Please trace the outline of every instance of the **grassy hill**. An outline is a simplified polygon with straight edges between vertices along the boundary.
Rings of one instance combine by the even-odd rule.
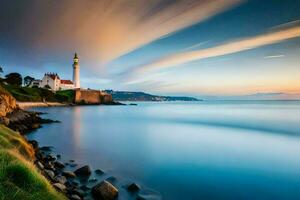
[[[0,199],[3,200],[62,200],[66,199],[60,194],[55,191],[44,177],[40,175],[34,165],[29,161],[33,159],[34,151],[30,145],[26,143],[23,137],[19,134],[0,124]]]
[[[7,90],[17,101],[28,102],[40,102],[46,100],[44,101],[53,102],[61,102],[72,103],[73,101],[74,95],[74,91],[71,90],[59,91],[55,93],[49,90],[41,88],[33,88],[25,87],[14,85],[8,85],[2,84],[1,86]]]

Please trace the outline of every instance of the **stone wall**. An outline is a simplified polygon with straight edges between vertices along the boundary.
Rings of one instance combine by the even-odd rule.
[[[98,90],[92,90],[76,89],[75,92],[74,99],[75,97],[74,102],[77,104],[109,104],[113,102],[112,97],[110,94],[105,93]]]

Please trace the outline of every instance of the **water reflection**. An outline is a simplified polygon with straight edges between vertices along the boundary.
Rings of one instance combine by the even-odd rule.
[[[47,125],[30,136],[45,145],[53,145],[57,151],[82,163],[89,163],[95,168],[99,167],[109,173],[127,180],[133,180],[145,187],[149,187],[160,192],[164,199],[178,200],[185,199],[298,199],[300,195],[300,102],[201,102],[199,103],[145,103],[135,107],[119,106],[93,106],[69,108],[43,108],[39,110],[49,112],[49,117],[61,120],[60,124]]]

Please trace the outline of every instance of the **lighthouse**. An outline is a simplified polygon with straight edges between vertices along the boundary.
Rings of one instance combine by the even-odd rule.
[[[80,88],[80,72],[79,59],[77,55],[77,54],[76,52],[73,60],[74,61],[73,64],[73,79],[74,87],[75,89]]]

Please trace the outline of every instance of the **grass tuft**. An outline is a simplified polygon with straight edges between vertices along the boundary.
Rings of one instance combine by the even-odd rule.
[[[33,150],[31,146],[27,144],[22,136],[15,132],[0,124],[0,148],[1,146],[0,155],[0,200],[20,200],[18,199],[27,200],[62,200],[66,198],[64,196],[56,192],[45,178],[39,173],[35,167],[30,161],[33,157]]]

